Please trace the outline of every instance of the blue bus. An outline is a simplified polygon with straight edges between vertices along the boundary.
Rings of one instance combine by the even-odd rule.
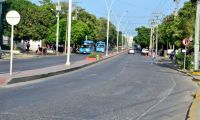
[[[89,40],[86,40],[82,43],[84,44],[80,47],[79,52],[82,54],[88,54],[94,52],[95,48],[95,45],[93,41]]]
[[[106,48],[105,43],[106,42],[100,41],[99,40],[96,44],[96,52],[100,52],[104,53],[105,51],[105,46]]]

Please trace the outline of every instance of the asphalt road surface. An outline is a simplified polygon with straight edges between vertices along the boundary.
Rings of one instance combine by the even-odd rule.
[[[29,70],[41,68],[57,65],[64,64],[66,63],[66,58],[67,60],[66,56],[45,56],[47,57],[43,56],[45,57],[41,57],[26,59],[14,59],[13,62],[13,72]],[[0,61],[0,73],[9,73],[10,65],[10,61],[8,60],[4,61]],[[70,60],[71,58],[72,63],[76,61],[85,59],[86,55],[78,54],[72,54]]]
[[[150,64],[150,59],[139,55],[129,55],[125,54],[99,63],[94,65],[74,72],[43,79],[33,83],[13,85],[1,88],[0,89],[0,120],[185,120],[188,109],[192,101],[191,93],[197,89],[196,85],[192,83],[191,78],[173,70],[161,66]]]

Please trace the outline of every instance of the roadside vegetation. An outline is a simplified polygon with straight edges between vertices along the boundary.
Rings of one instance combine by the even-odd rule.
[[[3,34],[6,36],[10,36],[10,32],[11,30],[10,26],[6,23],[5,17],[6,13],[10,10],[15,10],[19,12],[21,16],[21,20],[20,22],[15,28],[14,38],[15,42],[17,42],[23,40],[41,40],[46,44],[55,44],[56,40],[56,25],[57,20],[56,15],[56,3],[53,3],[52,0],[40,0],[39,5],[37,5],[33,3],[29,0],[7,0],[7,1],[3,3],[3,27],[4,29]],[[73,11],[72,16],[74,18],[72,21],[72,29],[71,44],[74,45],[74,44],[78,45],[82,44],[82,41],[86,39],[86,35],[89,40],[99,41],[100,40],[105,42],[106,38],[107,19],[103,18],[98,18],[94,15],[88,12],[83,8],[77,6],[78,12],[76,17],[76,10]],[[66,40],[67,42],[66,36],[67,36],[66,32],[67,24],[66,26],[67,21],[68,11],[68,3],[64,2],[61,2],[62,11],[60,13],[60,19],[59,44],[64,44]],[[110,29],[109,44],[115,47],[116,43],[116,33],[117,35],[116,27],[110,21]],[[121,37],[119,37],[119,43],[121,46]],[[120,36],[122,35],[120,31]]]
[[[195,1],[187,1],[189,2],[185,2],[184,6],[178,11],[178,15],[176,16],[173,14],[168,15],[164,17],[160,24],[158,26],[158,50],[164,49],[165,50],[171,49],[178,50],[179,50],[180,54],[179,52],[175,57],[176,59],[176,63],[181,67],[179,68],[183,68],[183,64],[184,54],[180,52],[186,47],[182,44],[182,40],[185,38],[191,38],[192,40],[188,47],[187,48],[188,49],[187,51],[186,68],[188,69],[192,69],[193,52],[194,40],[195,25],[196,11],[196,6]],[[148,48],[150,43],[150,34],[151,28],[150,28],[142,26],[137,28],[136,29],[136,30],[138,33],[136,37],[134,37],[134,39],[136,43],[141,45],[143,49],[144,48]],[[155,34],[153,34],[153,35],[155,39]]]

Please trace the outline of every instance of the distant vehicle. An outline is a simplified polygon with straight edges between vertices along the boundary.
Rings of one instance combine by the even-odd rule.
[[[134,44],[133,47],[134,50],[141,50],[141,46],[136,44]]]
[[[96,43],[96,52],[100,52],[104,53],[105,51],[105,42],[101,41],[100,41]]]
[[[128,54],[135,54],[135,52],[133,48],[131,48],[128,50]]]
[[[84,44],[80,47],[79,52],[82,54],[88,54],[94,52],[95,48],[95,45],[93,41],[89,40],[86,40],[82,43]]]
[[[172,53],[174,50],[172,49],[168,49],[167,52],[168,55]]]
[[[144,55],[148,55],[149,51],[147,48],[143,48],[141,54]]]

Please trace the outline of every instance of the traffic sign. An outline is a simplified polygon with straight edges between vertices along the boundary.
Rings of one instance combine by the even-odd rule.
[[[14,25],[17,25],[20,21],[20,16],[18,12],[14,10],[9,11],[6,15],[6,20],[11,26],[11,38],[10,42],[11,40],[11,45],[10,50],[11,48],[10,53],[10,75],[12,75],[13,63],[13,40],[14,34],[13,36],[14,32]]]
[[[17,25],[20,21],[20,16],[18,12],[14,10],[9,11],[6,15],[6,21],[11,25]]]
[[[190,39],[188,38],[186,38],[182,40],[182,44],[185,46],[188,46],[190,42]]]

